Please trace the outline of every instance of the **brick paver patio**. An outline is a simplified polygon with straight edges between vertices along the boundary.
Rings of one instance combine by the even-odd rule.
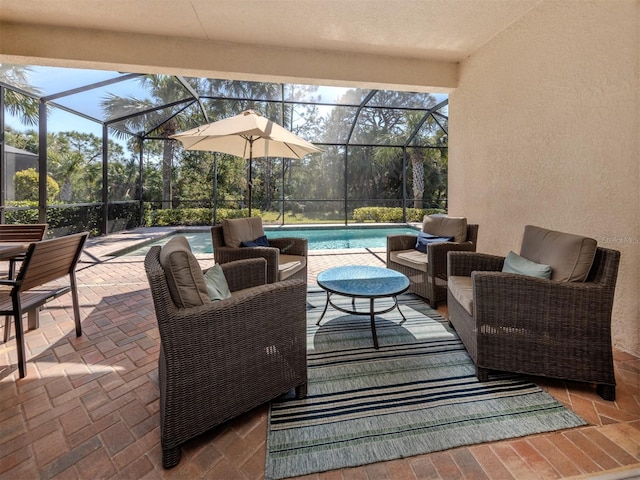
[[[213,479],[262,479],[264,475],[267,406],[260,407],[186,444],[180,466],[168,471],[162,469],[159,441],[157,370],[159,336],[141,257],[112,257],[107,254],[158,233],[142,230],[90,240],[77,269],[84,336],[75,338],[69,294],[49,304],[40,315],[40,329],[26,333],[28,377],[17,379],[15,338],[0,347],[0,478],[13,479],[57,478],[100,479],[208,478]],[[596,475],[608,471],[619,474],[615,478],[630,478],[635,469],[640,469],[640,358],[616,351],[617,402],[602,401],[589,386],[534,379],[591,424],[586,427],[463,448],[306,477],[311,479],[536,478],[560,478]],[[331,266],[345,264],[384,265],[384,249],[309,253],[309,281],[314,284],[317,273]],[[213,259],[200,255],[203,266],[211,265]],[[446,305],[438,310],[446,316]]]

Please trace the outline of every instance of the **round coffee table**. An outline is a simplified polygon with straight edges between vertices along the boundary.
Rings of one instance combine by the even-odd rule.
[[[322,315],[316,324],[319,325],[325,314],[329,305],[343,313],[358,315],[369,315],[370,319],[374,348],[379,348],[375,324],[375,315],[386,313],[396,308],[403,318],[402,322],[407,321],[398,305],[397,296],[405,292],[409,287],[409,279],[403,274],[393,270],[381,267],[354,265],[330,268],[318,274],[317,279],[318,285],[327,292],[327,300]],[[331,298],[333,294],[352,298],[352,310],[338,306],[332,302]],[[393,297],[394,303],[391,307],[376,311],[374,305],[375,299]],[[357,298],[369,299],[369,311],[356,311],[355,302]]]

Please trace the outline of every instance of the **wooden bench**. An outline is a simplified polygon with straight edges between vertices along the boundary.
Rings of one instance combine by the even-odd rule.
[[[48,224],[0,224],[0,243],[19,243],[24,244],[43,240],[46,234]],[[15,273],[15,266],[17,262],[24,259],[24,255],[20,255],[9,258],[9,278],[12,279]]]
[[[26,364],[24,338],[24,331],[22,321],[24,313],[29,313],[29,328],[37,328],[37,310],[47,302],[64,294],[71,292],[76,330],[76,336],[81,336],[81,328],[75,269],[88,234],[86,232],[53,239],[31,243],[26,253],[20,269],[15,279],[0,280],[0,315],[10,315],[14,320],[16,334],[19,374],[20,378],[24,378],[26,374]],[[50,284],[69,275],[69,285]],[[8,321],[5,325],[5,341],[8,341],[10,324]]]

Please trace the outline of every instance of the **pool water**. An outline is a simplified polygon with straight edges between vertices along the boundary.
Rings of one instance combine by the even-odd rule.
[[[308,250],[326,250],[360,248],[375,248],[386,247],[386,239],[387,235],[410,234],[416,234],[417,230],[410,227],[390,227],[388,228],[340,228],[271,230],[264,229],[268,238],[301,237],[307,238],[309,243]],[[186,237],[192,249],[195,254],[211,254],[213,250],[210,232],[182,232],[171,235],[182,235]],[[164,245],[172,236],[168,236],[151,243],[147,244],[135,250],[126,253],[127,256],[144,256],[151,246],[158,245]]]

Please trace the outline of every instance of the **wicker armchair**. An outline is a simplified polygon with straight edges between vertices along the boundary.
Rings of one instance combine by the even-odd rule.
[[[227,263],[221,266],[232,294],[231,298],[190,308],[178,308],[172,299],[166,275],[160,260],[161,247],[152,247],[145,258],[145,267],[155,308],[161,342],[159,359],[160,415],[162,455],[163,467],[168,468],[178,465],[181,455],[181,445],[192,438],[234,417],[295,388],[296,398],[306,397],[307,372],[306,365],[306,281],[289,280],[272,284],[265,284],[266,263],[264,259],[252,259]]]
[[[446,242],[430,244],[425,254],[415,250],[417,235],[395,235],[387,237],[386,267],[407,275],[410,281],[409,291],[427,299],[432,308],[437,308],[438,302],[447,301],[447,252],[452,251],[476,251],[477,238],[479,225],[475,224],[466,224],[466,234],[464,240],[457,242]],[[408,254],[407,259],[402,258],[403,254]],[[423,232],[428,233],[434,233],[426,231],[423,224]]]
[[[449,280],[448,303],[449,322],[458,333],[475,364],[478,378],[486,382],[490,370],[506,371],[597,384],[597,391],[605,400],[615,400],[615,382],[611,338],[611,316],[620,255],[618,251],[595,247],[595,256],[585,281],[561,281],[501,272],[506,258],[485,254],[462,252],[450,252],[448,260]],[[467,305],[459,292],[466,287]]]
[[[267,282],[271,283],[287,279],[298,279],[307,280],[307,266],[308,242],[306,238],[297,238],[293,237],[273,239],[269,239],[269,246],[247,247],[239,247],[239,245],[230,245],[224,239],[229,237],[229,228],[240,226],[240,234],[235,235],[236,239],[247,240],[253,240],[263,234],[261,217],[252,217],[248,219],[239,219],[223,220],[223,224],[211,227],[213,251],[216,263],[222,264],[232,261],[250,258],[265,258],[267,262]],[[250,222],[252,227],[248,227],[246,222]]]

